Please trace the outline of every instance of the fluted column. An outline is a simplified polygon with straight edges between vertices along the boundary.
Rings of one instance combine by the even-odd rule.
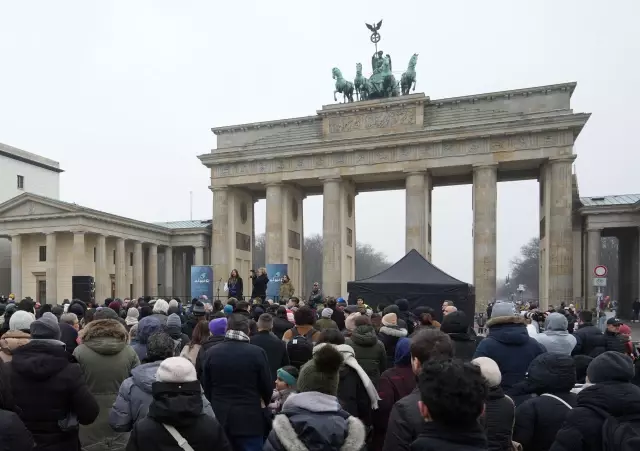
[[[185,290],[185,283],[184,260],[184,252],[180,249],[175,251],[175,256],[174,263],[175,269],[174,273],[175,277],[175,293],[182,298],[189,295]]]
[[[115,285],[116,283],[115,291],[116,297],[122,299],[128,297],[128,290],[126,286],[126,267],[125,265],[126,261],[125,254],[125,238],[117,238],[116,243],[116,253],[115,276]]]
[[[600,259],[601,243],[601,229],[587,229],[587,255],[586,264],[584,269],[585,285],[585,298],[588,303],[588,308],[592,308],[596,306],[596,290],[593,286],[594,268],[601,263]]]
[[[420,172],[407,174],[406,181],[406,214],[405,247],[407,252],[415,249],[427,259],[430,259],[430,244],[428,240],[428,233],[429,215],[430,209],[428,204],[429,198],[428,192],[430,189],[430,177],[428,173]]]
[[[173,247],[165,247],[164,253],[165,257],[165,266],[164,289],[164,296],[168,297],[173,295]]]
[[[285,258],[283,246],[284,239],[283,234],[283,188],[282,184],[269,184],[266,188],[266,224],[265,261],[267,264],[280,263],[285,263]]]
[[[157,244],[150,244],[148,252],[147,273],[148,271],[148,282],[149,286],[147,291],[149,296],[156,297],[158,296],[158,287],[157,248]]]
[[[342,256],[341,211],[341,205],[340,196],[342,191],[341,186],[342,181],[338,178],[324,179],[323,196],[323,275],[322,288],[325,295],[335,296],[341,294]]]
[[[230,255],[229,233],[228,188],[213,188],[213,205],[211,249],[211,260],[215,277],[220,277],[229,273]],[[184,296],[188,293],[180,292],[179,295]],[[184,269],[181,276],[184,280]],[[184,262],[183,257],[179,260]],[[176,255],[176,260],[178,259],[178,255]]]
[[[474,218],[473,231],[474,253],[474,278],[476,305],[485,306],[496,298],[496,232],[497,210],[497,166],[493,165],[473,167],[473,208]]]
[[[57,304],[57,242],[55,233],[48,233],[46,236],[46,304]]]
[[[16,301],[22,300],[22,237],[19,235],[13,235],[11,241],[11,291],[15,296]]]
[[[97,235],[96,246],[95,278],[95,285],[96,287],[95,298],[98,303],[103,303],[106,298],[110,297],[110,279],[107,272],[106,261],[106,236],[102,235]]]
[[[133,297],[137,298],[145,294],[144,284],[143,267],[143,251],[142,242],[137,241],[134,243],[133,264]]]
[[[194,265],[199,266],[205,265],[204,264],[204,248],[199,246],[198,245],[195,249]]]

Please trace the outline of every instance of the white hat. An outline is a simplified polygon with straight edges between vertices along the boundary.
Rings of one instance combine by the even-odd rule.
[[[18,310],[10,317],[9,324],[9,330],[14,331],[29,331],[30,329],[31,323],[35,321],[35,317],[32,313],[20,310]]]
[[[193,382],[197,381],[197,375],[194,365],[187,359],[183,357],[173,357],[163,360],[158,369],[156,375],[156,381],[168,383],[180,383]]]
[[[497,364],[493,359],[486,357],[479,357],[472,360],[471,363],[480,367],[481,372],[483,376],[487,381],[489,387],[497,387],[501,382],[501,372]]]

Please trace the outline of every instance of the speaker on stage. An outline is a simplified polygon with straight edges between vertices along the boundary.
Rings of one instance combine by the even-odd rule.
[[[93,276],[72,276],[72,298],[81,300],[86,303],[87,302],[93,302],[95,295],[95,284]]]

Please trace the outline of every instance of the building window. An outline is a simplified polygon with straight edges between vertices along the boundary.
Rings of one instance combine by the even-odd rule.
[[[250,250],[251,252],[251,236],[237,232],[236,233],[236,249],[249,252]]]
[[[134,253],[132,253],[134,252],[130,253],[130,266],[132,267],[134,263],[133,264],[134,260]]]
[[[24,188],[24,176],[20,175],[17,175],[17,189],[23,190]]]
[[[39,246],[39,262],[46,262],[47,257],[46,246]]]
[[[300,250],[301,248],[301,238],[300,234],[295,231],[291,230],[288,230],[288,246],[293,249]]]
[[[347,243],[348,246],[353,247],[353,233],[352,229],[348,228],[345,230],[347,231],[347,235],[346,239]]]

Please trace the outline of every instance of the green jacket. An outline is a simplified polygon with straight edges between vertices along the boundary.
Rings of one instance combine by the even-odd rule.
[[[82,368],[88,388],[98,403],[100,408],[99,416],[93,424],[80,427],[80,439],[83,449],[94,451],[117,450],[124,450],[128,439],[128,433],[117,433],[112,430],[108,422],[109,413],[118,393],[121,383],[130,376],[131,370],[140,364],[137,354],[128,343],[128,335],[123,325],[116,320],[110,319],[91,321],[79,334],[83,343],[77,347],[73,354]]]
[[[339,330],[338,326],[335,321],[329,318],[322,318],[318,320],[317,320],[314,327],[318,330],[322,331],[328,329],[334,329]]]
[[[355,353],[355,357],[359,364],[365,371],[375,386],[377,387],[381,373],[387,369],[387,360],[386,351],[383,343],[378,340],[375,330],[372,325],[361,325],[356,328],[349,339],[346,340],[346,344],[352,347]]]

